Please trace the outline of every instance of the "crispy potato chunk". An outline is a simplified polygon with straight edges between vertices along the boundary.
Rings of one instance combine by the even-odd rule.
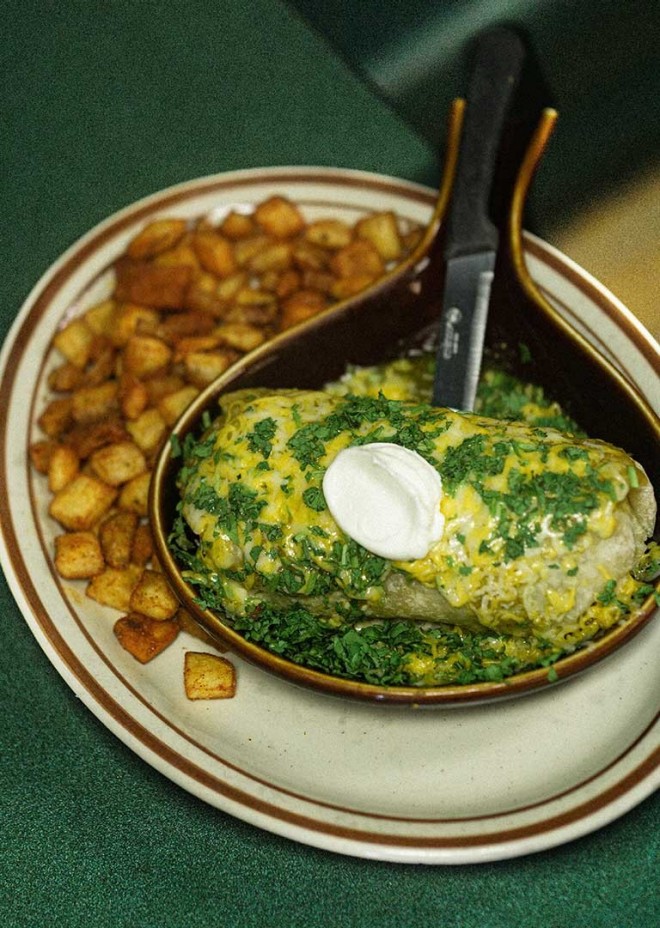
[[[139,334],[146,335],[155,333],[160,323],[159,313],[154,309],[134,303],[124,303],[118,309],[114,326],[109,336],[116,347],[123,347],[133,335]]]
[[[93,306],[85,312],[83,317],[88,326],[96,335],[111,336],[116,321],[117,305],[113,299],[109,299]]]
[[[145,566],[151,561],[154,551],[152,535],[149,525],[145,523],[140,523],[137,527],[133,540],[130,559],[133,564]]]
[[[131,596],[130,605],[131,610],[148,616],[157,620],[171,619],[176,613],[179,607],[179,602],[163,574],[153,570],[145,569]]]
[[[167,426],[172,426],[199,393],[199,388],[192,386],[186,386],[175,392],[167,395],[161,399],[158,405],[158,409]]]
[[[151,476],[149,470],[127,482],[121,489],[118,501],[119,508],[135,512],[139,517],[146,517],[147,513],[148,495]]]
[[[89,579],[102,572],[105,566],[103,555],[96,535],[89,531],[65,533],[55,538],[55,566],[59,574],[66,579]]]
[[[236,687],[236,673],[233,664],[224,657],[203,652],[187,651],[184,658],[184,684],[186,695],[190,700],[222,699],[231,698],[235,695]]]
[[[191,383],[197,387],[202,388],[206,386],[231,366],[231,364],[240,356],[232,349],[222,349],[217,351],[205,352],[190,352],[184,356],[183,361],[186,373]]]
[[[145,457],[140,449],[134,442],[124,441],[107,445],[93,453],[89,460],[92,469],[100,479],[111,486],[116,487],[128,482],[143,473],[146,469]]]
[[[135,421],[127,423],[127,429],[133,440],[138,447],[145,455],[149,455],[159,448],[165,436],[167,424],[158,408],[150,407],[143,412]]]
[[[255,234],[255,224],[252,216],[231,211],[221,223],[220,230],[224,236],[234,241],[250,237]]]
[[[122,510],[113,514],[103,521],[99,529],[99,543],[104,559],[108,566],[115,568],[125,568],[133,561],[133,548],[138,525],[138,517],[136,513]]]
[[[383,212],[366,217],[356,223],[356,232],[359,238],[366,239],[372,243],[381,257],[385,262],[398,260],[401,256],[402,250],[402,243],[400,237],[396,218],[392,212]]]
[[[131,595],[144,569],[136,565],[129,565],[124,568],[107,567],[100,573],[93,577],[87,587],[86,593],[91,598],[103,605],[111,607],[123,612],[129,612]]]
[[[283,329],[288,328],[318,314],[328,305],[324,295],[314,290],[300,290],[283,301],[282,307],[281,324]]]
[[[174,247],[185,234],[187,227],[186,221],[181,219],[169,219],[165,218],[153,221],[140,231],[134,239],[129,243],[126,252],[132,259],[143,260],[154,256]]]
[[[116,621],[113,631],[120,645],[141,663],[146,663],[161,653],[175,640],[179,632],[179,625],[175,620],[160,621],[135,613],[131,613]]]
[[[305,227],[305,221],[299,209],[289,200],[280,196],[274,196],[258,205],[255,211],[255,219],[257,223],[267,234],[279,239],[292,237],[302,232]]]
[[[38,419],[38,424],[44,433],[51,438],[56,438],[69,428],[73,421],[73,401],[71,396],[64,396],[50,401],[44,409]]]
[[[83,319],[74,319],[54,336],[53,344],[68,361],[78,368],[84,368],[89,358],[94,337],[94,333]]]
[[[333,250],[345,247],[350,244],[352,237],[352,229],[348,224],[340,220],[331,220],[320,220],[309,224],[305,231],[305,239],[309,242],[320,247]]]
[[[83,531],[92,529],[100,519],[110,508],[115,500],[117,491],[106,483],[81,472],[55,494],[50,503],[48,514],[66,528],[76,531]]]
[[[50,461],[53,452],[58,445],[55,441],[48,439],[43,439],[32,443],[29,448],[29,455],[32,466],[41,474],[47,474]]]
[[[172,349],[162,339],[152,335],[145,335],[135,334],[130,337],[125,345],[123,358],[124,370],[139,379],[151,377],[162,372],[168,365],[172,357]]]
[[[226,278],[236,272],[237,264],[232,244],[225,238],[213,231],[203,231],[195,233],[192,244],[198,259],[203,269],[220,278]]]
[[[93,422],[106,418],[117,410],[119,389],[117,381],[108,380],[104,383],[78,389],[72,395],[72,414],[75,421],[82,424]]]
[[[140,304],[144,306],[161,309],[176,309],[183,305],[185,294],[192,275],[192,268],[185,265],[161,265],[145,261],[135,261],[127,257],[122,257],[115,264],[116,281],[115,294],[117,300]]]
[[[56,493],[68,484],[77,474],[79,470],[79,460],[78,456],[73,448],[67,445],[57,445],[53,450],[49,460],[48,469],[48,483],[49,489],[52,493]]]

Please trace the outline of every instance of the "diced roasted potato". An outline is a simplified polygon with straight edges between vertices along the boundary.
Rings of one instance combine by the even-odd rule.
[[[44,433],[51,438],[57,438],[73,423],[73,401],[71,396],[65,396],[53,399],[45,407],[38,419],[38,424]]]
[[[79,368],[84,368],[89,358],[91,348],[95,335],[92,330],[83,319],[75,318],[54,336],[53,344],[67,360]]]
[[[253,325],[237,323],[224,323],[220,325],[214,330],[215,334],[225,345],[243,352],[248,352],[259,346],[266,339],[263,330]]]
[[[270,271],[282,271],[290,267],[292,262],[292,249],[290,244],[286,242],[278,242],[280,243],[271,244],[260,250],[247,261],[247,266],[250,271],[256,274],[263,274]]]
[[[69,392],[81,386],[84,380],[84,372],[83,368],[76,366],[70,361],[66,361],[51,371],[48,377],[48,387],[55,392]]]
[[[258,205],[255,211],[255,219],[258,225],[270,235],[278,239],[290,238],[302,232],[305,227],[305,221],[298,207],[289,200],[280,196],[274,196]]]
[[[144,383],[132,374],[125,371],[121,374],[119,381],[118,397],[120,409],[124,417],[129,420],[134,420],[138,418],[148,405],[149,401],[149,394],[147,388]]]
[[[203,388],[231,366],[231,365],[239,356],[233,349],[221,349],[210,352],[191,352],[185,355],[183,362],[188,379],[197,387]]]
[[[85,312],[83,317],[88,326],[95,334],[110,337],[116,323],[117,305],[113,299],[109,299],[93,306]]]
[[[130,558],[131,562],[137,565],[146,566],[152,558],[154,552],[153,541],[150,528],[148,524],[143,522],[138,525],[134,535]]]
[[[233,246],[228,239],[213,231],[201,231],[194,234],[192,244],[196,254],[203,269],[220,278],[225,278],[235,273],[238,267],[234,253]]]
[[[78,423],[83,424],[105,419],[118,409],[118,384],[116,380],[109,380],[98,385],[80,388],[72,394],[72,412],[74,420]]]
[[[111,486],[117,487],[129,481],[142,474],[146,469],[146,462],[143,454],[139,447],[132,441],[124,441],[107,445],[94,452],[90,458],[89,462],[93,470],[100,479]]]
[[[391,212],[383,212],[366,217],[356,223],[356,233],[358,237],[369,240],[375,247],[381,258],[386,262],[398,260],[401,256],[402,244],[395,215]]]
[[[54,450],[57,446],[57,442],[49,439],[42,439],[31,444],[29,448],[29,455],[32,466],[41,474],[47,474],[51,456]]]
[[[346,223],[340,220],[334,219],[319,220],[308,225],[305,231],[305,239],[309,242],[320,247],[334,250],[345,247],[350,244],[353,236],[351,227]]]
[[[282,304],[281,327],[285,329],[316,315],[327,307],[327,301],[321,292],[310,290],[300,290],[283,300]]]
[[[166,434],[167,424],[158,408],[150,407],[143,412],[136,420],[127,423],[127,429],[134,442],[145,455],[150,455],[159,448]]]
[[[347,246],[334,253],[330,263],[333,270],[340,278],[368,277],[375,278],[384,272],[384,265],[383,260],[373,243],[366,239],[360,239],[352,242]]]
[[[167,395],[161,399],[158,405],[158,409],[167,426],[173,425],[179,417],[196,397],[199,393],[199,388],[192,386],[186,386],[175,392]]]
[[[141,663],[146,663],[155,657],[168,647],[176,638],[179,632],[179,624],[174,620],[160,621],[135,613],[131,613],[116,621],[113,631],[120,645]]]
[[[141,517],[145,517],[147,513],[148,494],[151,475],[149,471],[145,472],[127,482],[121,489],[118,499],[118,506],[122,509],[132,511]]]
[[[157,620],[172,619],[179,607],[179,602],[163,574],[155,570],[145,569],[131,596],[130,607],[132,611],[141,613]]]
[[[81,472],[55,494],[50,503],[48,514],[66,528],[76,531],[83,531],[92,529],[100,519],[110,508],[115,500],[117,491],[106,483]]]
[[[56,493],[69,483],[79,472],[79,459],[74,449],[68,445],[57,445],[53,450],[49,460],[48,471],[48,483],[49,489],[52,493]]]
[[[81,460],[85,460],[96,450],[108,444],[128,440],[129,436],[119,417],[114,415],[109,418],[76,426],[67,432],[66,441],[76,452]]]
[[[144,569],[135,565],[129,565],[123,568],[106,567],[103,571],[90,580],[86,592],[88,596],[101,604],[111,607],[123,612],[129,611],[131,595]]]
[[[253,216],[231,211],[223,221],[220,227],[221,233],[226,237],[235,241],[241,239],[247,238],[255,234],[255,224]]]
[[[128,245],[126,252],[132,259],[143,260],[154,256],[174,247],[186,232],[187,224],[185,220],[164,218],[153,221],[143,228]]]
[[[102,572],[105,565],[98,539],[94,533],[89,531],[64,533],[55,538],[55,566],[59,574],[66,579],[89,579]]]
[[[158,374],[166,369],[172,357],[172,350],[163,339],[150,335],[135,334],[129,338],[124,348],[123,361],[124,370],[139,379],[148,378]]]
[[[116,299],[159,309],[179,309],[183,304],[186,290],[191,279],[192,269],[184,265],[160,265],[146,261],[136,261],[124,256],[115,263],[116,282],[115,293]]]
[[[109,336],[116,347],[123,347],[133,335],[139,334],[146,335],[155,333],[160,323],[160,317],[158,311],[152,308],[129,302],[121,304],[117,309],[115,322]]]
[[[133,561],[133,549],[138,526],[138,516],[134,512],[123,510],[112,514],[101,523],[99,530],[99,542],[103,557],[108,566],[115,568],[123,568]]]
[[[236,673],[233,664],[224,657],[204,652],[188,651],[184,656],[184,684],[186,695],[190,700],[217,699],[233,698],[236,691]]]

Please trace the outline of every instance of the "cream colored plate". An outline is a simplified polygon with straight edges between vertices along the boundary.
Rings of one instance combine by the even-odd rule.
[[[82,586],[58,580],[48,557],[56,527],[46,515],[46,482],[27,467],[26,448],[36,435],[32,424],[46,396],[45,378],[53,360],[48,351],[50,339],[62,319],[108,294],[112,282],[107,267],[146,220],[158,215],[191,217],[253,203],[277,192],[301,202],[309,218],[333,214],[352,220],[369,209],[389,209],[420,223],[431,214],[432,191],[387,177],[321,168],[291,168],[238,172],[194,181],[150,197],[113,216],[74,245],[41,279],[23,307],[1,353],[1,470],[6,492],[1,530],[1,561],[18,605],[44,652],[76,693],[111,731],[155,768],[203,800],[254,825],[304,843],[347,854],[390,861],[453,864],[500,859],[545,849],[588,833],[625,813],[659,786],[660,622],[652,621],[620,651],[577,679],[540,693],[493,706],[421,711],[348,703],[294,687],[236,659],[239,681],[236,699],[217,702],[187,702],[182,689],[183,652],[200,644],[183,635],[153,663],[142,667],[118,646],[111,629],[116,615],[85,598]],[[557,251],[530,236],[528,243],[529,268],[546,293],[649,396],[657,395],[658,347],[635,319],[610,293]]]

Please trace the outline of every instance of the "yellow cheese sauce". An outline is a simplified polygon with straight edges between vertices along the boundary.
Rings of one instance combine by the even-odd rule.
[[[426,405],[433,374],[426,357],[352,371],[325,391],[241,391],[222,398],[222,416],[200,438],[188,441],[179,480],[182,502],[171,544],[203,604],[223,612],[241,634],[291,659],[333,673],[373,682],[428,685],[504,678],[525,668],[546,664],[617,622],[649,593],[646,584],[629,576],[651,527],[646,474],[623,452],[601,442],[584,439],[555,403],[546,401],[540,390],[496,372],[485,371],[476,414],[464,415]],[[369,552],[342,532],[331,516],[322,493],[323,473],[341,449],[371,442],[393,442],[420,453],[441,475],[444,491],[441,504],[445,532],[423,558],[390,562]],[[509,413],[528,422],[503,418]]]

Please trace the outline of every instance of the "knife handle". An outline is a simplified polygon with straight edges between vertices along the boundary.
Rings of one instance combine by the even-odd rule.
[[[498,231],[490,216],[490,202],[496,162],[507,114],[519,80],[525,56],[525,47],[517,33],[505,27],[495,27],[479,36],[468,90],[463,129],[447,225],[445,256],[448,259],[488,248],[495,249],[498,243]]]

